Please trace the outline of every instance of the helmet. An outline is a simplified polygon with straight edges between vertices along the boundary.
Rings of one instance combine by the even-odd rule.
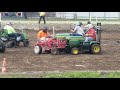
[[[44,30],[48,30],[48,27],[46,26],[43,27]]]
[[[75,21],[74,26],[79,26],[83,25],[82,22],[76,22]]]
[[[11,26],[15,23],[12,22],[9,22]]]
[[[92,24],[88,24],[86,27],[89,29],[93,28],[93,25]]]
[[[48,27],[46,26],[44,26],[43,29],[44,32],[47,32],[48,31]]]
[[[8,23],[6,24],[11,26],[15,23],[11,22],[7,22]]]

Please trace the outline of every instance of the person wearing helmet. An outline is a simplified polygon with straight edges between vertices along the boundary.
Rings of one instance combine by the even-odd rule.
[[[81,26],[83,25],[82,22],[78,22],[74,24],[74,29],[70,31],[73,33],[69,35],[78,36],[83,36],[84,35],[84,31]]]
[[[14,22],[13,24],[13,22],[9,22],[9,25],[13,27]]]
[[[88,28],[89,25],[93,25],[91,23],[91,21],[87,21],[87,25],[84,26],[84,30],[85,34],[89,29]]]
[[[50,36],[49,31],[48,33],[48,28],[49,27],[45,26],[44,25],[43,30],[39,31],[37,35],[37,40],[39,41],[44,40]]]
[[[84,31],[86,32],[88,30],[87,26],[88,28],[88,25],[93,25],[94,30],[96,31],[96,27],[90,22],[92,21],[88,21],[86,26],[85,27]]]
[[[94,40],[96,40],[96,34],[95,29],[94,29],[92,24],[88,24],[90,25],[87,25],[88,30],[85,35],[86,37],[85,36],[85,41],[83,42],[88,42]]]
[[[12,22],[8,22],[6,26],[4,28],[4,32],[8,34],[7,35],[10,37],[12,37],[16,38],[16,32],[14,28],[13,27],[13,23]]]

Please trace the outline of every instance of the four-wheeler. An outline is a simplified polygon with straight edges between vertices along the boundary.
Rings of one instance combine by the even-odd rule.
[[[41,54],[42,52],[47,51],[51,52],[53,54],[58,54],[62,52],[67,53],[71,53],[75,55],[80,54],[78,53],[89,52],[95,54],[100,54],[101,52],[100,39],[101,41],[101,23],[97,23],[97,31],[96,29],[97,37],[96,35],[97,39],[96,41],[92,41],[85,43],[83,43],[85,39],[85,37],[81,36],[72,36],[68,33],[57,34],[56,33],[55,38],[53,38],[47,41],[39,42],[36,43],[34,48],[34,52],[37,54]]]

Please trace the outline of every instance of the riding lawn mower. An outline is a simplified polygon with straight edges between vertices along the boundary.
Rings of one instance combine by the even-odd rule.
[[[84,44],[83,43],[85,40],[86,39],[82,36],[71,36],[70,33],[64,33],[56,34],[54,38],[51,38],[46,41],[38,42],[34,45],[34,50],[35,54],[40,54],[44,52],[51,52],[51,54],[55,54],[54,55],[62,53],[70,53],[74,55],[76,55],[80,53],[88,52],[94,54],[100,54],[101,52],[101,47],[100,45],[101,41],[100,43],[101,39],[101,23],[97,23],[97,28],[96,32],[97,34],[96,38],[98,38],[94,41],[91,41]]]
[[[9,36],[3,29],[0,33],[0,39],[5,43],[6,47],[11,48],[21,45],[20,44],[21,41],[25,47],[29,46],[29,41],[25,32],[22,31],[22,33],[16,33],[17,38]]]
[[[0,40],[0,53],[4,53],[6,49],[6,47],[2,40]]]

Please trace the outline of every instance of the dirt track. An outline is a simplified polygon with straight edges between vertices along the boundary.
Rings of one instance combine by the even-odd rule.
[[[33,45],[35,44],[36,40],[36,35],[38,32],[39,31],[27,30],[26,31],[30,40],[30,46],[28,47],[23,47],[21,42],[21,44],[20,47],[14,48],[7,48],[6,52],[4,54],[0,54],[0,67],[2,67],[2,61],[4,57],[7,59],[7,71],[10,72],[18,72],[35,71],[53,71],[58,70],[62,71],[67,70],[120,70],[120,54],[119,56],[120,50],[120,43],[117,43],[117,40],[119,40],[120,31],[120,27],[115,25],[106,25],[102,26],[102,28],[104,31],[102,33],[102,43],[101,45],[102,49],[102,53],[99,55],[86,54],[72,55],[69,54],[59,55],[44,54],[38,55],[34,54],[33,47],[34,49]]]

